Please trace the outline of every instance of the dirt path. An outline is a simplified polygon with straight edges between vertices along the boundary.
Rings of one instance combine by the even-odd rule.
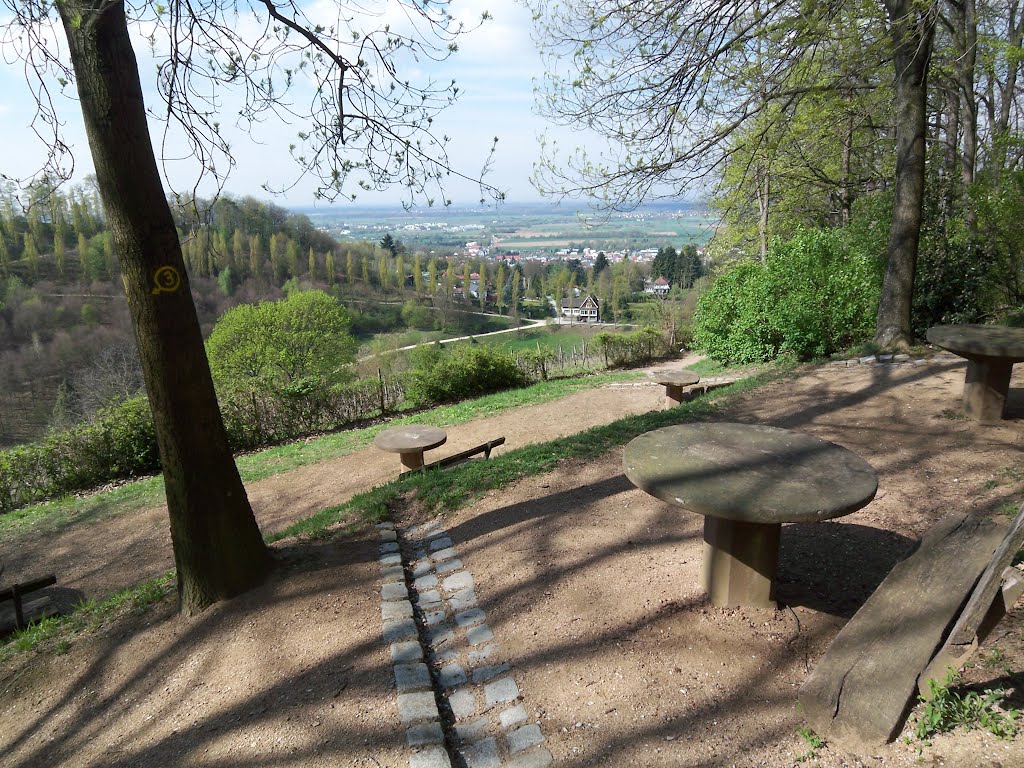
[[[965,367],[954,361],[913,368],[814,369],[737,397],[717,418],[793,428],[837,442],[865,457],[879,471],[879,494],[870,505],[843,520],[783,527],[777,611],[710,607],[697,584],[702,548],[700,519],[643,494],[624,480],[619,453],[525,479],[485,497],[443,522],[475,587],[502,661],[508,661],[530,723],[539,725],[557,766],[564,768],[791,768],[807,750],[795,693],[833,637],[921,533],[946,512],[964,510],[1002,516],[1024,496],[1024,371],[1014,376],[1010,420],[985,427],[956,416]],[[0,763],[15,768],[158,765],[406,768],[410,763],[381,625],[381,599],[375,540],[369,535],[275,546],[285,563],[264,586],[188,620],[172,615],[169,605],[141,617],[131,615],[74,642],[61,655],[21,654],[0,667]],[[510,448],[662,405],[660,386],[609,387],[451,429],[450,450],[505,433]],[[263,526],[275,527],[397,473],[398,459],[369,450],[253,484],[250,491]],[[946,766],[960,768],[1024,767],[1024,735],[1005,742],[977,729],[937,736],[931,746],[901,740],[863,756],[822,747],[805,763],[825,768]],[[133,532],[145,552],[162,552],[161,537],[145,532],[140,516],[80,528],[73,541],[94,547],[89,570],[62,540],[62,568],[74,563],[79,584],[108,589],[106,571],[130,584],[166,566],[120,555]],[[1008,687],[1011,706],[1024,706],[1024,625],[1020,603],[980,651],[965,679],[981,688]],[[400,527],[420,520],[414,502],[394,512]],[[151,527],[166,527],[155,511]]]
[[[57,573],[60,585],[98,599],[162,573],[174,566],[165,505],[125,514],[91,517],[54,532],[24,535],[0,545],[0,558],[6,565],[5,579],[29,579],[41,573]],[[509,411],[446,428],[449,435],[446,445],[427,455],[428,459],[455,453],[499,436],[506,436],[506,443],[493,454],[527,444],[550,440],[658,407],[663,401],[663,389],[650,381],[637,381],[578,392],[555,401]],[[247,484],[247,491],[262,530],[275,531],[396,477],[400,468],[397,456],[380,452],[371,446],[347,455]],[[649,369],[686,366],[700,358],[695,356]]]

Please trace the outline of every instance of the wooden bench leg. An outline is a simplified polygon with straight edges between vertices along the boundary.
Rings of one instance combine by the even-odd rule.
[[[24,629],[25,624],[21,594],[18,584],[13,585],[12,595],[15,614],[15,628],[18,630]]]
[[[773,609],[777,607],[773,594],[779,554],[781,524],[762,524],[741,522],[705,516],[703,557],[701,573],[701,582],[713,605],[720,607],[746,606]]]

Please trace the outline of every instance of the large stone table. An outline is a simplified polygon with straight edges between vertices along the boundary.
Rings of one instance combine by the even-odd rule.
[[[439,446],[445,443],[447,439],[446,431],[436,427],[421,425],[411,425],[384,430],[377,434],[374,440],[374,445],[378,448],[388,452],[399,453],[402,465],[409,469],[416,469],[423,466],[423,455],[425,451]]]
[[[666,372],[659,374],[656,380],[658,384],[665,386],[667,402],[670,407],[679,404],[684,400],[683,387],[698,384],[700,380],[699,375],[689,371],[683,370]]]
[[[728,423],[705,423],[665,427],[637,437],[624,450],[624,473],[635,486],[666,502],[704,516],[704,544],[701,583],[715,606],[774,607],[774,581],[777,569],[780,533],[782,522],[810,522],[839,517],[860,509],[876,495],[877,476],[869,464],[851,451],[808,435],[769,426]]]
[[[998,421],[1004,417],[1013,363],[1024,361],[1024,329],[999,326],[975,325],[939,325],[928,329],[926,336],[929,342],[967,359],[966,379],[963,394],[963,410],[969,418],[982,422]]]

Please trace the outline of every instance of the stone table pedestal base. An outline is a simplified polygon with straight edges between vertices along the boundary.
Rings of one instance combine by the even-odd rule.
[[[969,418],[982,422],[998,422],[1003,418],[1008,394],[1013,362],[999,359],[985,358],[968,358],[963,398],[963,410]]]
[[[749,606],[763,608],[776,608],[773,585],[778,566],[781,525],[743,522],[707,516],[704,521],[704,537],[701,583],[713,605],[720,607]]]

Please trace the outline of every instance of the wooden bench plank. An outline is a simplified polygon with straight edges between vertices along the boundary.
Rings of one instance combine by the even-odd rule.
[[[0,602],[14,599],[15,594],[24,595],[55,584],[57,580],[55,574],[50,574],[40,578],[14,585],[5,589],[0,590]]]
[[[897,736],[917,687],[918,676],[935,654],[950,627],[1005,535],[1005,525],[960,512],[943,518],[925,534],[912,554],[896,566],[837,636],[802,687],[798,698],[809,724],[819,735],[854,752],[879,747]]]
[[[955,645],[967,645],[974,639],[981,622],[999,591],[1003,572],[1011,563],[1015,555],[1024,544],[1024,504],[1022,506],[985,571],[959,619],[950,634],[948,643]]]
[[[28,624],[58,613],[57,607],[52,602],[50,596],[44,596],[24,603],[21,618],[17,616],[13,606],[0,611],[0,638],[17,630],[25,628]]]
[[[1024,543],[1024,505],[1022,505],[987,567],[981,576],[966,605],[941,648],[921,674],[918,681],[918,691],[927,698],[931,695],[931,681],[944,682],[950,670],[957,673],[1011,607],[1024,588],[1019,572],[1009,566]]]
[[[421,471],[431,469],[440,469],[466,460],[477,454],[483,453],[485,458],[489,460],[491,451],[495,448],[504,444],[507,439],[503,436],[456,454],[451,455],[422,466],[413,471]]]

